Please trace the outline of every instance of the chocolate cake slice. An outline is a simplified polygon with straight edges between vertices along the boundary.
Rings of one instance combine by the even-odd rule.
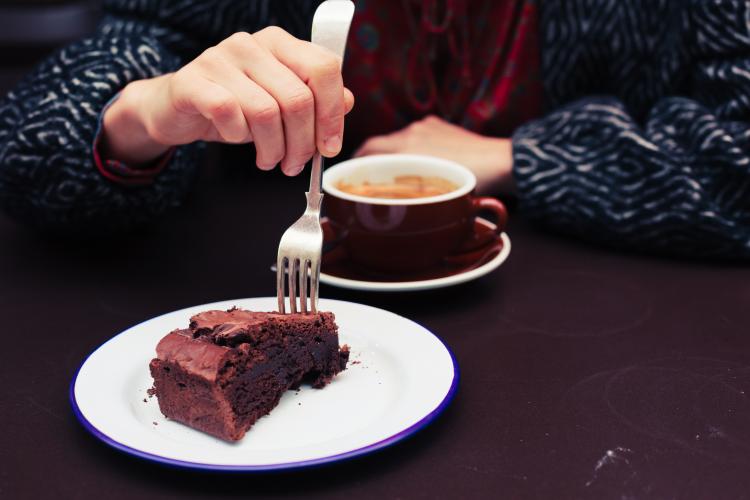
[[[253,312],[234,308],[227,311],[207,311],[192,317],[188,329],[176,330],[165,336],[156,347],[157,357],[151,361],[150,368],[154,381],[154,391],[163,414],[167,417],[225,440],[237,442],[260,417],[269,413],[288,389],[298,387],[303,380],[309,380],[314,388],[322,388],[338,373],[345,369],[349,354],[348,346],[339,347],[337,327],[333,313],[325,312],[312,315]]]

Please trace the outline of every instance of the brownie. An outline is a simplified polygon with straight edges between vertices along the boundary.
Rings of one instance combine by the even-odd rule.
[[[297,388],[304,381],[309,381],[316,388],[322,388],[338,373],[345,369],[349,354],[348,346],[339,347],[337,327],[333,313],[323,312],[313,315],[254,312],[234,308],[227,311],[207,311],[192,317],[188,329],[178,329],[166,335],[156,347],[157,357],[151,361],[150,368],[154,381],[154,389],[162,413],[167,417],[227,441],[238,441],[259,418],[269,413],[288,389]]]

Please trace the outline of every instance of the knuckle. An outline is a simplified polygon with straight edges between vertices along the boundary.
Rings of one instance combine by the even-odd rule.
[[[235,104],[231,98],[227,97],[220,97],[214,99],[209,105],[209,111],[212,116],[218,119],[225,119],[232,116],[234,112]]]
[[[312,111],[314,107],[314,97],[312,91],[306,87],[300,87],[291,92],[284,100],[282,107],[282,110],[287,113],[294,114],[300,114]]]
[[[267,102],[257,107],[252,113],[252,119],[257,122],[261,124],[268,124],[274,121],[278,117],[280,113],[278,105],[274,102]]]
[[[246,51],[255,49],[258,44],[254,36],[246,32],[236,32],[228,37],[217,46],[221,50],[225,50],[230,53],[237,54],[246,53]]]
[[[283,34],[287,32],[275,25],[272,26],[267,26],[258,32],[258,33],[262,33],[268,36],[278,36]]]
[[[205,62],[214,60],[220,57],[220,50],[218,46],[213,46],[204,50],[196,60],[196,62]]]
[[[236,32],[231,35],[225,39],[222,43],[226,43],[234,45],[243,45],[254,42],[253,35],[246,32],[240,31],[241,32]]]
[[[181,69],[172,75],[169,80],[167,89],[169,97],[175,109],[180,112],[189,110],[194,97],[187,91],[189,82],[194,79],[193,72],[187,67]]]
[[[217,46],[213,46],[203,51],[192,63],[188,65],[193,70],[198,72],[215,71],[218,67],[219,61],[223,60],[222,49]]]
[[[338,78],[340,73],[340,61],[338,57],[325,51],[318,59],[318,61],[315,65],[314,74],[320,78]]]
[[[258,35],[265,38],[271,38],[269,39],[277,38],[287,33],[281,28],[275,25],[274,25],[263,28],[256,33]]]

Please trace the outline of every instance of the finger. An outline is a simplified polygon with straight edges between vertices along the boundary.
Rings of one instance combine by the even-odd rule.
[[[283,160],[286,153],[286,144],[282,119],[279,105],[271,95],[254,82],[248,79],[249,95],[245,96],[247,105],[246,116],[253,136],[256,149],[256,163],[258,167],[264,170],[272,169]]]
[[[315,152],[315,100],[313,92],[294,72],[283,64],[251,35],[236,34],[225,41],[227,53],[238,67],[242,68],[246,75],[269,93],[277,102],[282,114],[286,151],[281,163],[282,171],[288,175],[298,175]]]
[[[251,134],[238,101],[235,96],[226,89],[194,72],[182,75],[178,71],[175,75],[177,79],[173,88],[174,94],[171,98],[176,110],[184,112],[200,114],[211,122],[224,142],[239,143],[247,141]]]
[[[296,38],[282,30],[262,30],[257,34],[260,39],[279,60],[288,67],[304,82],[311,88],[315,101],[315,129],[317,149],[325,156],[334,156],[340,152],[343,138],[345,109],[343,80],[341,72],[341,58],[324,48]]]
[[[221,59],[210,63],[214,67],[212,73],[217,83],[226,88],[236,96],[254,141],[256,150],[256,165],[263,170],[269,170],[273,168],[283,159],[285,152],[285,141],[281,114],[279,106],[275,99],[264,89],[250,79],[235,66]]]
[[[201,136],[200,140],[208,142],[226,142],[219,132],[215,127],[211,126],[207,132]],[[252,142],[252,138],[251,138],[246,142]]]

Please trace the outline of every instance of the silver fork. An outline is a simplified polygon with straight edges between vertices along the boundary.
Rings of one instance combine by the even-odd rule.
[[[323,237],[322,228],[320,224],[320,210],[323,197],[321,190],[321,178],[323,163],[320,153],[316,152],[313,156],[309,191],[306,193],[307,205],[305,212],[281,237],[277,257],[277,293],[279,313],[285,313],[285,274],[288,282],[290,309],[291,313],[297,313],[297,285],[299,281],[301,292],[299,298],[301,312],[307,314],[308,276],[309,272],[310,310],[313,314],[317,312]],[[347,36],[354,11],[354,3],[350,0],[326,0],[317,9],[313,17],[311,41],[326,48],[343,59]]]

